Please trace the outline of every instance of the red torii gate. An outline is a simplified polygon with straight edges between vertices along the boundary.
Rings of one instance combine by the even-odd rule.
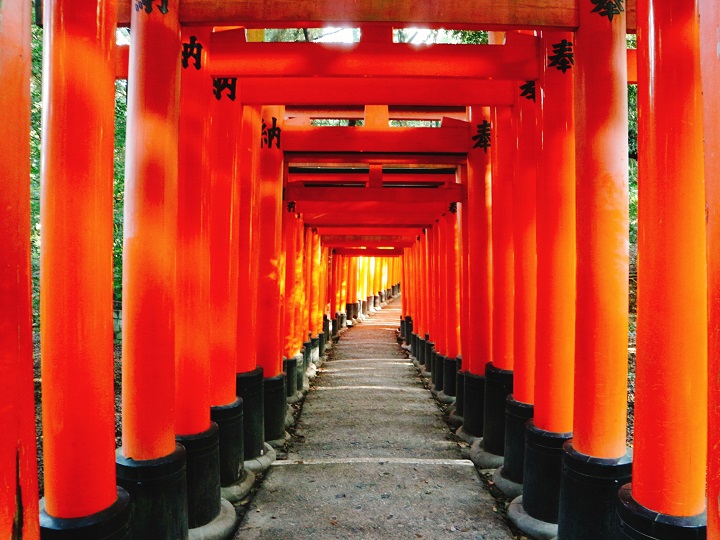
[[[648,149],[663,148],[663,152],[648,151],[640,161],[641,178],[655,179],[641,184],[641,192],[647,205],[640,218],[647,234],[641,241],[645,268],[652,268],[641,281],[640,310],[657,316],[640,320],[638,330],[637,435],[636,467],[632,492],[624,491],[622,517],[627,528],[625,533],[633,538],[631,529],[650,530],[648,534],[659,538],[672,537],[679,525],[701,530],[704,525],[701,514],[704,506],[704,469],[698,463],[705,463],[705,402],[694,394],[703,396],[707,379],[705,367],[707,329],[704,318],[705,292],[705,194],[703,180],[708,171],[714,170],[711,156],[715,149],[709,137],[705,139],[706,151],[702,154],[702,104],[707,107],[706,121],[709,126],[716,119],[718,108],[707,91],[703,102],[700,98],[700,49],[709,51],[704,58],[704,73],[713,73],[718,61],[712,52],[716,43],[717,11],[708,1],[700,4],[705,39],[701,40],[695,3],[686,2],[670,7],[649,1],[640,3],[638,16],[641,47],[639,77],[642,110],[668,117],[656,122],[641,120],[643,142]],[[109,508],[118,509],[109,526],[125,527],[122,508],[123,495],[119,495],[113,504],[114,482],[109,474],[107,441],[112,431],[109,426],[111,395],[99,390],[94,383],[108,378],[108,364],[101,362],[102,352],[79,358],[78,351],[88,352],[87,344],[102,350],[109,348],[103,338],[83,339],[83,348],[62,330],[72,316],[68,309],[76,310],[77,321],[98,320],[102,327],[102,299],[107,283],[99,281],[94,285],[82,281],[79,286],[84,294],[95,291],[82,306],[51,293],[55,289],[61,289],[68,274],[65,270],[70,263],[78,269],[77,274],[95,276],[96,258],[92,255],[102,250],[100,241],[107,230],[109,213],[101,211],[108,206],[102,187],[109,180],[107,174],[92,174],[97,170],[105,171],[108,156],[107,143],[96,133],[108,133],[108,111],[111,107],[111,81],[115,73],[112,33],[114,29],[116,3],[98,2],[102,18],[70,17],[74,10],[59,1],[48,3],[46,18],[50,62],[48,70],[50,95],[60,97],[47,101],[54,107],[46,116],[47,164],[44,174],[46,194],[54,195],[53,201],[65,203],[43,209],[43,225],[66,221],[71,224],[81,216],[88,216],[97,235],[89,234],[79,242],[79,256],[63,254],[60,249],[63,243],[53,238],[51,233],[44,237],[44,294],[43,311],[44,361],[48,367],[43,374],[43,385],[46,390],[46,426],[57,425],[61,420],[78,429],[78,442],[93,446],[93,463],[87,463],[86,475],[96,488],[84,492],[75,486],[85,484],[63,467],[66,456],[51,432],[46,433],[46,464],[51,472],[47,480],[46,531],[56,526],[50,518],[72,518],[92,516]],[[624,165],[622,146],[614,143],[607,148],[602,144],[615,139],[598,135],[607,123],[606,109],[594,108],[596,101],[588,99],[578,116],[579,128],[577,132],[578,170],[597,182],[578,183],[578,208],[586,210],[578,212],[578,295],[587,295],[588,300],[583,303],[583,319],[579,318],[576,326],[578,351],[587,351],[587,356],[578,356],[574,386],[583,398],[591,396],[599,388],[613,388],[612,395],[604,393],[589,401],[575,399],[575,419],[567,420],[569,366],[567,356],[547,370],[539,369],[536,389],[557,389],[563,398],[552,395],[536,396],[536,424],[549,433],[561,434],[572,430],[574,437],[574,450],[582,455],[608,459],[621,459],[624,446],[617,423],[623,406],[620,380],[624,370],[621,351],[626,330],[622,322],[625,315],[617,310],[623,290],[622,266],[623,254],[620,238],[624,226],[622,210],[615,207],[595,204],[597,195],[607,196],[608,190],[621,199],[625,171],[619,166],[615,172],[601,169],[610,150],[618,154],[618,164]],[[404,2],[397,5],[392,13],[364,12],[340,2],[310,2],[300,3],[282,17],[278,17],[273,8],[255,3],[208,3],[186,0],[178,11],[177,2],[169,2],[171,17],[147,19],[149,28],[142,30],[143,20],[133,11],[133,27],[138,39],[158,39],[167,55],[166,67],[174,65],[162,79],[157,71],[149,72],[146,62],[149,51],[139,50],[135,61],[130,60],[134,75],[145,73],[140,90],[146,90],[154,83],[154,90],[164,94],[164,99],[142,101],[143,93],[137,94],[138,104],[149,106],[148,114],[135,116],[139,122],[146,122],[147,131],[159,129],[168,139],[158,141],[166,157],[159,162],[169,166],[178,161],[172,146],[173,125],[177,126],[176,110],[166,104],[177,103],[178,84],[167,84],[168,80],[178,83],[177,62],[179,21],[185,24],[255,21],[258,26],[267,21],[286,20],[316,21],[331,20],[338,21],[348,14],[363,22],[388,22],[430,20],[435,25],[451,21],[471,28],[545,27],[577,30],[578,70],[583,70],[578,87],[588,98],[595,91],[606,103],[610,95],[616,107],[607,107],[612,111],[621,110],[624,76],[623,14],[616,17],[620,24],[608,25],[606,21],[568,0],[550,10],[540,1],[528,6],[514,7],[509,4],[494,5],[484,12],[448,2],[442,16],[428,5],[412,6]],[[130,358],[126,389],[137,389],[139,394],[133,406],[147,402],[148,409],[163,416],[157,428],[143,435],[127,426],[127,444],[136,436],[141,452],[149,449],[147,459],[167,457],[173,452],[175,432],[172,415],[162,414],[162,405],[171,402],[160,399],[171,389],[155,379],[152,390],[142,393],[143,382],[149,382],[152,374],[139,362],[135,372]],[[561,290],[562,279],[554,273],[560,264],[567,273],[569,253],[568,231],[553,230],[558,224],[554,217],[540,214],[538,218],[538,272],[552,273],[553,287],[544,291]],[[78,89],[64,82],[82,83],[84,75],[62,60],[64,54],[72,55],[80,35],[92,41],[96,54],[83,57],[80,68],[92,61],[95,81],[92,94],[97,100],[97,106],[84,109],[81,114],[62,107],[63,97]],[[7,39],[10,44],[27,43],[27,35],[22,32],[23,24],[28,18],[28,6],[6,2],[1,9],[0,39]],[[165,178],[166,182],[152,187],[148,181],[157,159],[138,150],[137,194],[153,191],[157,197],[172,196],[174,182],[172,170]],[[27,62],[15,62],[24,55],[14,47],[3,48],[2,67],[3,82],[12,87],[28,77]],[[93,404],[99,411],[97,429],[88,429],[82,405],[53,394],[70,388],[65,378],[73,376],[73,385],[87,385],[75,392],[84,399],[96,397]],[[552,101],[548,99],[543,118],[544,133],[568,149],[572,142],[572,130],[562,123],[568,115],[550,119]],[[552,187],[560,196],[567,196],[574,181],[574,170],[556,157],[546,168],[560,173]],[[173,229],[174,214],[171,204],[158,206],[160,212],[152,214],[153,221],[138,227],[137,232]],[[8,350],[21,350],[20,355],[27,361],[28,317],[24,316],[21,322],[10,326],[21,330],[7,334]],[[444,231],[437,230],[414,263],[431,268],[438,260]],[[80,197],[72,197],[74,186],[62,182],[70,177],[88,179],[88,186],[97,204],[91,207]],[[6,290],[20,291],[22,297],[10,304],[19,306],[19,310],[3,311],[3,317],[28,312],[28,298],[21,281],[8,278]],[[22,248],[11,250],[7,276],[27,275],[27,257]],[[539,342],[547,350],[562,346],[561,337],[552,333],[568,325],[546,320],[550,325],[550,332],[538,330]],[[17,485],[18,448],[23,449],[22,456],[32,455],[26,450],[33,445],[27,432],[21,443],[15,443],[14,464],[2,467],[3,472],[14,471],[15,480],[7,485]],[[27,121],[19,120],[6,124],[9,140],[27,141]],[[160,260],[153,277],[158,277],[161,284],[159,301],[166,302],[162,295],[171,290],[167,280],[170,272],[167,262]],[[65,140],[88,141],[81,159],[70,159],[78,156],[63,151],[61,143]],[[153,244],[149,237],[140,240],[139,251],[129,258],[138,262],[155,255],[150,248]],[[593,66],[611,65],[613,69],[606,73],[578,62],[584,53],[600,55],[600,61]],[[683,470],[685,483],[671,482],[657,465],[672,463],[671,471]],[[675,368],[675,356],[687,357],[691,345],[694,370]],[[4,162],[15,179],[27,167],[11,156]],[[23,230],[24,214],[22,210],[7,215],[12,230]],[[710,460],[710,500],[715,500],[718,486],[715,462]],[[545,78],[548,91],[568,92],[571,88],[567,80],[551,82]],[[600,280],[596,271],[604,261],[621,262]],[[66,374],[59,371],[55,357],[75,358]],[[166,345],[173,339],[172,323],[167,317],[162,320]],[[612,424],[595,436],[596,425],[611,408],[613,413],[607,417]],[[717,532],[717,509],[710,505],[709,520],[711,536]],[[161,27],[175,30],[162,38],[152,32],[150,25],[161,22]],[[611,329],[601,337],[606,343],[597,342],[598,321],[610,323]],[[672,151],[697,169],[687,177]],[[166,377],[174,372],[166,352],[159,370]],[[617,138],[624,137],[621,115],[612,115]],[[152,124],[152,106],[165,111],[160,124]],[[136,429],[143,431],[153,416],[140,414]],[[17,356],[6,361],[12,375],[21,375],[22,368],[14,366]],[[553,294],[545,297],[556,308],[572,309],[566,301],[558,305]],[[120,21],[129,22],[128,3],[119,8]],[[657,384],[666,392],[668,408],[655,394]],[[543,248],[552,255],[564,253],[560,260],[546,259],[543,267]],[[694,122],[676,124],[666,119],[680,119],[682,114],[689,115]],[[663,263],[679,260],[684,264],[682,273]],[[607,241],[597,241],[596,231],[599,226],[605,227]],[[277,249],[276,243],[262,258],[263,264],[272,258]],[[613,317],[603,310],[606,300],[616,307]],[[55,326],[48,314],[63,313],[67,320],[58,320]],[[467,165],[468,172],[484,170],[482,162]],[[128,270],[128,283],[139,284],[139,276],[132,278],[132,261]],[[247,122],[257,127],[263,111],[259,111]],[[34,521],[30,515],[23,522],[31,535]],[[716,324],[715,303],[710,302],[711,324]],[[594,44],[605,43],[605,47],[583,47],[583,38]],[[562,215],[568,218],[573,205],[562,206]],[[710,283],[714,287],[716,268],[710,265]],[[153,317],[144,311],[137,316],[150,323]],[[552,407],[565,407],[562,414],[552,415]],[[609,51],[615,52],[615,62],[606,62]],[[539,286],[538,309],[545,304]],[[11,492],[3,501],[17,501],[17,496]],[[539,196],[538,210],[549,208]],[[23,511],[32,513],[33,504],[22,505]],[[674,442],[681,430],[685,437],[682,443]],[[682,143],[678,149],[662,140]],[[25,18],[11,17],[11,8]],[[6,508],[18,508],[16,502],[2,505]],[[711,88],[711,79],[706,77],[701,82]],[[424,302],[425,318],[429,315],[429,304]],[[545,153],[542,160],[553,159],[552,154]],[[548,198],[548,193],[540,189],[537,194]],[[662,215],[664,219],[655,222],[653,215]],[[668,197],[668,193],[679,193],[672,201]],[[436,274],[425,271],[428,277],[435,280]],[[565,238],[565,244],[558,246],[558,238]],[[144,209],[137,218],[150,215]],[[254,99],[262,100],[261,93],[257,91]],[[416,300],[423,300],[415,287]],[[387,104],[376,95],[377,104]],[[77,238],[68,236],[68,242],[77,242]],[[71,491],[73,500],[62,495]],[[64,230],[59,235],[68,235],[73,231]],[[147,279],[150,273],[142,272],[142,278]],[[373,100],[364,99],[365,104],[374,104]],[[465,101],[465,105],[485,103]],[[658,406],[662,407],[663,415],[656,412]],[[1,525],[13,524],[6,518]],[[424,99],[429,101],[430,95],[423,92]],[[714,428],[715,412],[710,417]],[[158,50],[153,47],[152,54],[158,56]],[[157,444],[148,446],[150,440],[156,440]],[[273,219],[278,216],[276,203]],[[582,389],[587,383],[592,391]],[[652,11],[654,26],[649,23]],[[54,73],[61,73],[62,77],[54,78]],[[65,15],[60,25],[59,14]],[[715,224],[710,212],[710,225]],[[677,386],[687,391],[676,392]],[[87,497],[74,497],[80,492]],[[708,167],[703,171],[704,158]],[[174,243],[165,245],[171,250]],[[712,187],[708,192],[712,201]],[[610,370],[606,361],[612,361]],[[20,402],[12,400],[13,407]],[[68,47],[66,54],[61,47]]]

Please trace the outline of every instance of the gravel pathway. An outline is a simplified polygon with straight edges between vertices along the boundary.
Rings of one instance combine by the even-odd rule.
[[[440,411],[394,338],[400,316],[400,301],[394,301],[360,325],[346,331],[330,353],[306,399],[286,460],[278,461],[272,466],[252,502],[236,535],[235,539],[385,539],[466,539],[489,540],[512,539],[512,534],[494,507],[495,502],[484,487],[472,463],[462,458],[460,448],[441,417]]]

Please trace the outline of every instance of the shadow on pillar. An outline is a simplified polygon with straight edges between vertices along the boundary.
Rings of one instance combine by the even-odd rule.
[[[561,487],[559,509],[558,534],[560,538],[580,538],[590,540],[604,540],[610,538],[621,538],[620,525],[616,509],[618,502],[618,493],[620,488],[631,481],[632,471],[632,451],[617,459],[602,459],[582,454],[574,449],[571,440],[565,443],[563,447]]]
[[[124,488],[129,493],[132,516],[132,539],[137,540],[173,540],[177,538],[186,538],[188,533],[186,455],[185,448],[177,442],[175,450],[171,455],[152,460],[134,460],[124,456],[120,447],[116,451],[116,471],[118,485]]]
[[[91,515],[77,518],[58,518],[48,515],[45,509],[45,499],[40,499],[40,531],[42,540],[130,540],[134,537],[131,530],[131,511],[130,496],[124,488],[118,486],[117,491],[118,495],[115,503],[106,509]]]
[[[466,370],[464,378],[464,391],[463,418],[463,423],[457,431],[457,435],[468,443],[472,444],[483,435],[485,392],[485,375],[476,375]]]

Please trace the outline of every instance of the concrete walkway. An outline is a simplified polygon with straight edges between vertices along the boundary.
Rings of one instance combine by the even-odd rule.
[[[395,334],[400,319],[400,301],[396,300],[361,324],[345,332],[330,354],[306,399],[287,460],[274,462],[250,506],[235,539],[385,539],[471,539],[496,540],[514,538],[501,517],[493,511],[494,502],[481,483],[472,462],[461,458],[460,451],[429,392],[422,385],[416,371],[396,341]]]

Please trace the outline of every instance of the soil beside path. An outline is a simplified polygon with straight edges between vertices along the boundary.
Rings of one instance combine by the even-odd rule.
[[[249,508],[236,535],[236,540],[327,539],[467,539],[497,540],[514,538],[503,520],[493,509],[494,501],[484,487],[472,463],[461,457],[460,449],[441,417],[440,410],[422,384],[414,368],[396,341],[395,334],[400,319],[400,301],[395,300],[361,324],[345,332],[330,353],[306,399],[287,458],[273,464]]]

